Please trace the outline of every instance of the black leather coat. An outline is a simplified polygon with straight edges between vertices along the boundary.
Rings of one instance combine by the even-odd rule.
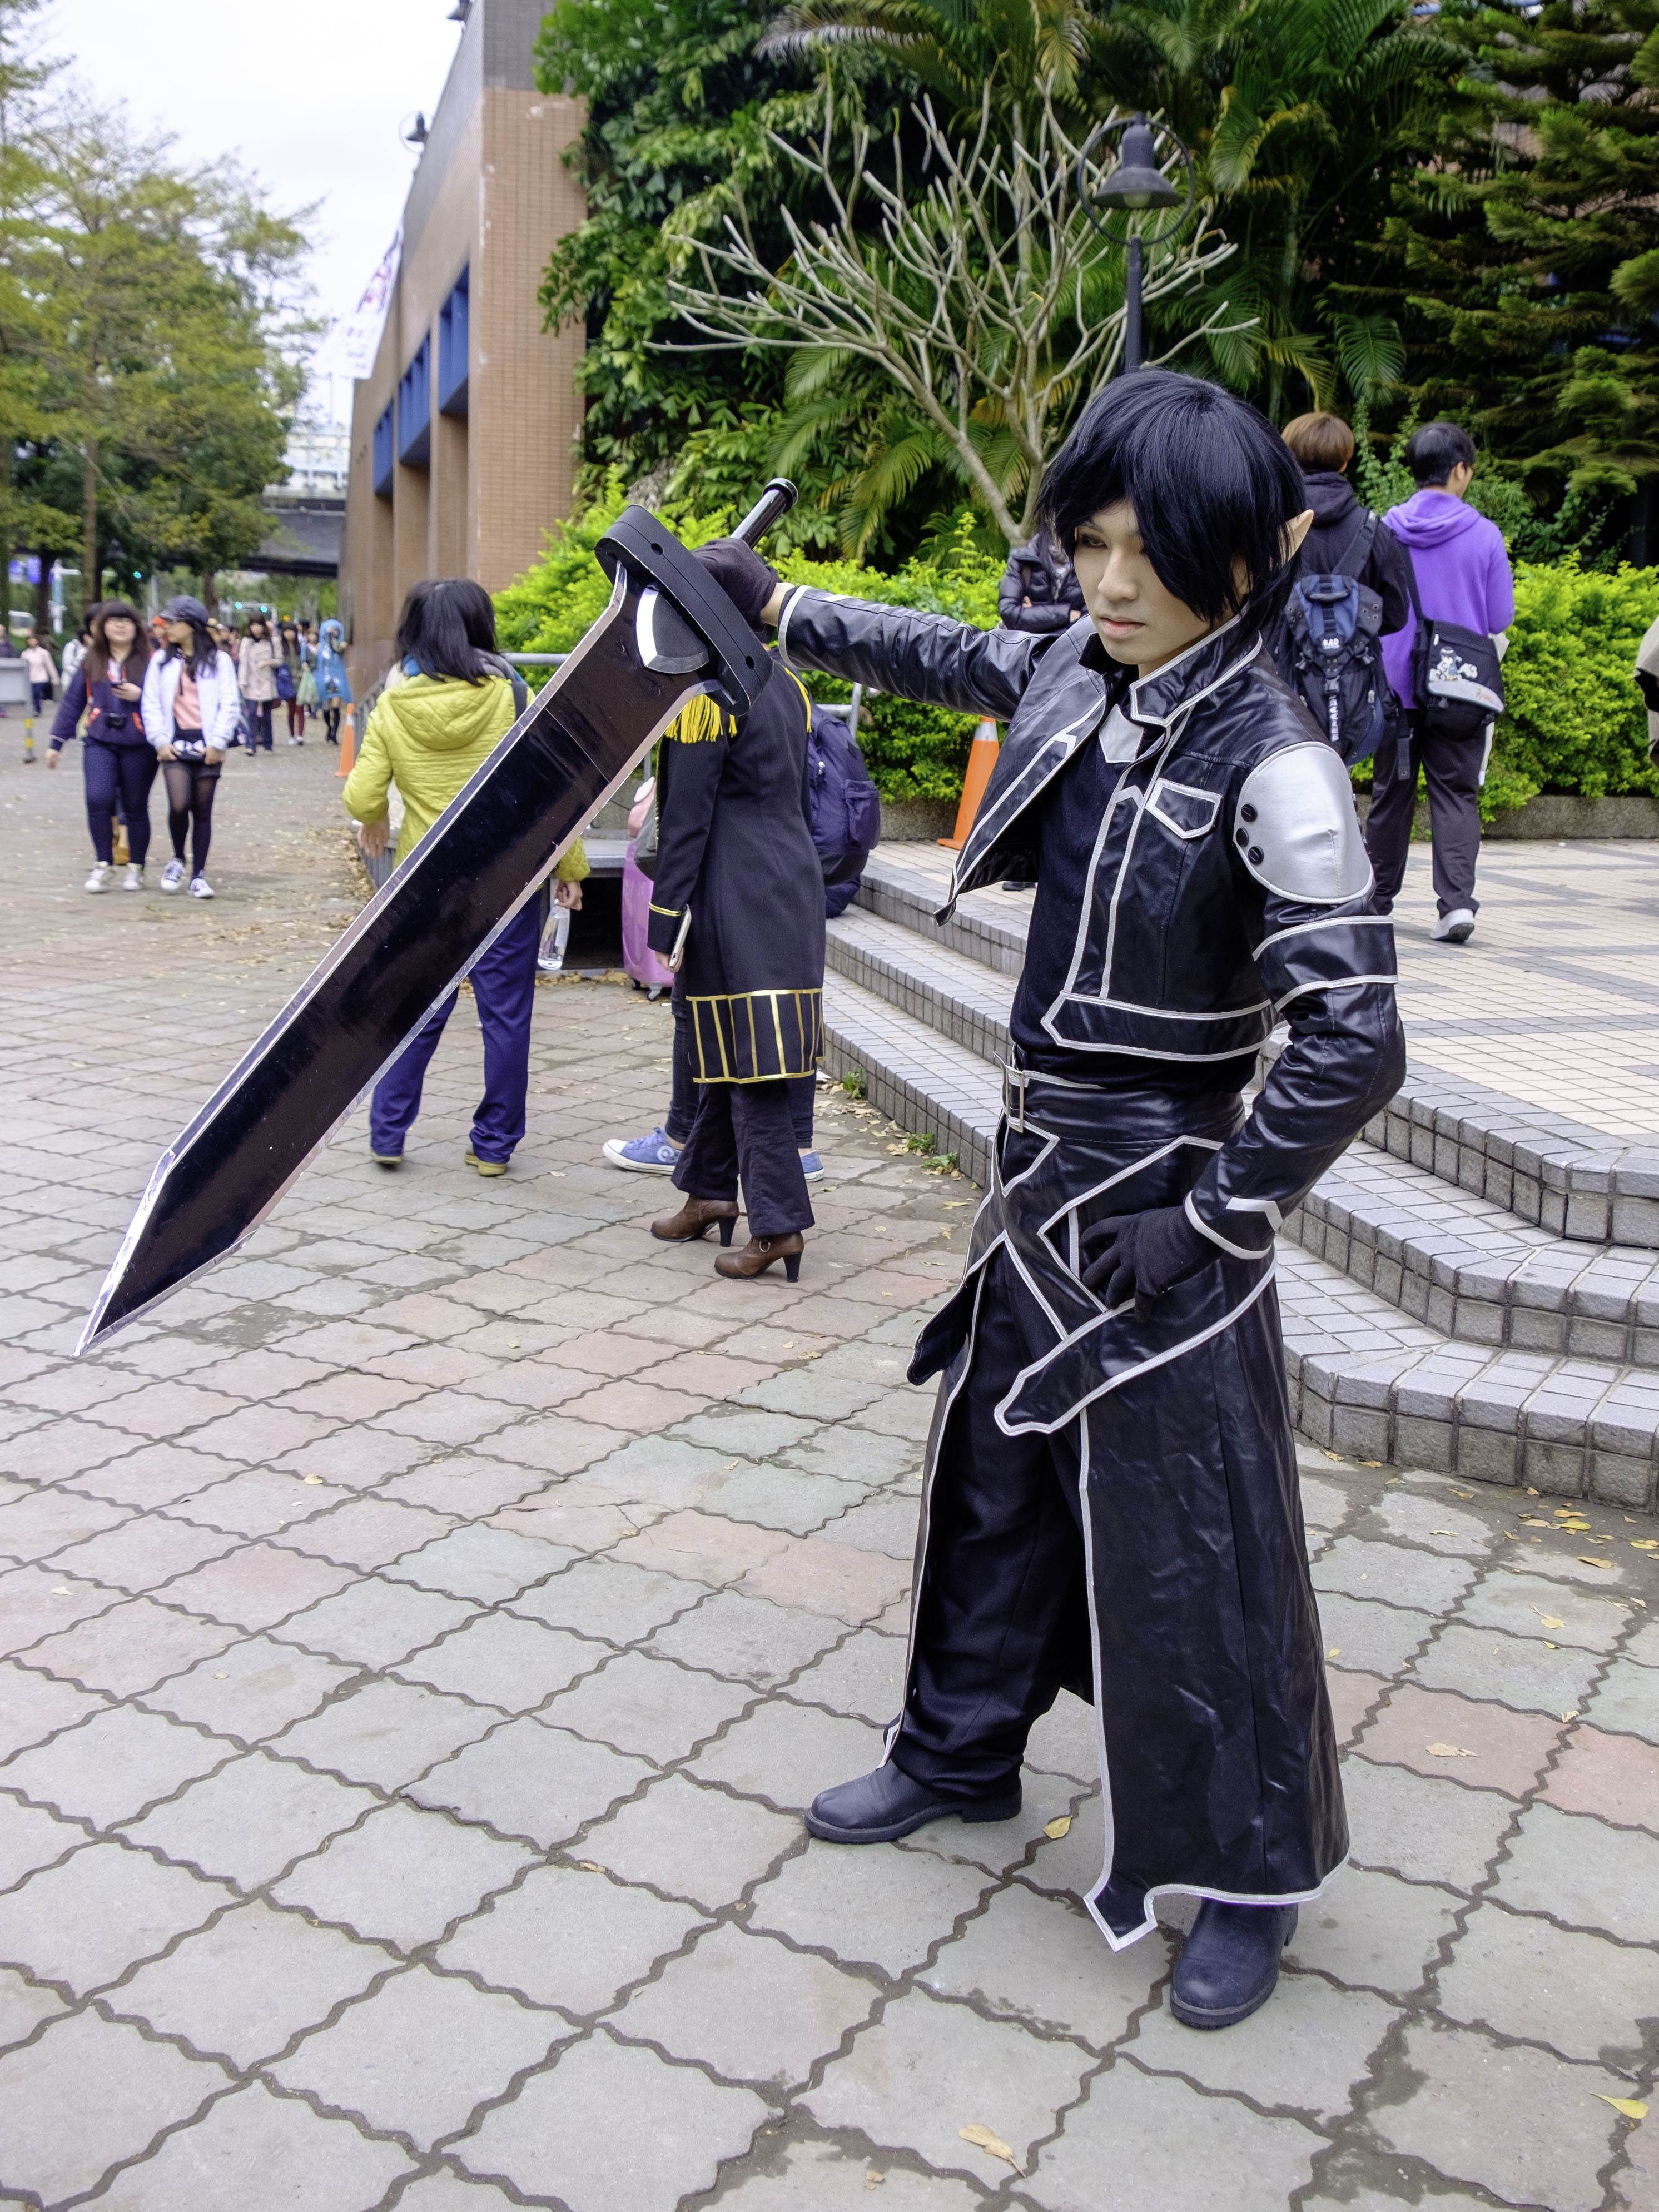
[[[1233,624],[1127,689],[1086,625],[1048,641],[799,591],[785,605],[779,641],[787,660],[1008,725],[1007,737],[953,881],[951,896],[1016,873],[1042,884],[1046,828],[1073,791],[1103,792],[1099,826],[1072,821],[1066,850],[1092,854],[1062,940],[1075,948],[1036,998],[1043,1066],[1010,1072],[990,1189],[976,1218],[963,1286],[922,1333],[911,1379],[944,1370],[924,1492],[916,1588],[936,1574],[938,1505],[954,1496],[951,1412],[972,1369],[1006,1437],[1051,1437],[1056,1475],[1081,1503],[1087,1603],[1066,1645],[1091,1652],[1109,1816],[1107,1856],[1088,1908],[1115,1947],[1148,1931],[1162,1893],[1285,1903],[1316,1896],[1348,1850],[1316,1608],[1308,1576],[1273,1280],[1273,1230],[1401,1079],[1391,929],[1371,911],[1371,882],[1345,771],[1255,642]],[[1080,1279],[1083,1238],[1105,1216],[1178,1205],[1217,1249],[1215,1261],[1152,1304],[1110,1308]],[[1004,1301],[1024,1362],[983,1370],[975,1341],[986,1299]],[[1102,731],[1119,693],[1128,723],[1108,732],[1116,780],[1056,783]],[[1290,1036],[1248,1116],[1237,1091],[1238,1068],[1282,1018]]]

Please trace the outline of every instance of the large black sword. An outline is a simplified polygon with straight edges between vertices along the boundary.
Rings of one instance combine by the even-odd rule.
[[[240,1246],[438,1004],[458,985],[692,696],[707,692],[745,712],[771,674],[772,663],[723,592],[655,516],[629,506],[595,549],[614,585],[611,604],[489,758],[160,1160],[85,1325],[76,1352],[84,1353]],[[794,504],[794,486],[775,478],[734,533],[753,544]]]

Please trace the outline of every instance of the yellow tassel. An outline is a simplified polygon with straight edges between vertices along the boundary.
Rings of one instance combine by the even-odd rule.
[[[706,693],[692,699],[664,733],[667,740],[683,743],[710,742],[735,732],[736,723],[732,717],[723,713]]]

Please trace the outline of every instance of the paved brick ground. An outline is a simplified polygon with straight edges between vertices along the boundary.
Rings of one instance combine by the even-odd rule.
[[[211,906],[82,894],[77,781],[0,767],[7,835],[0,1455],[0,2203],[201,2212],[483,2212],[510,2203],[633,2212],[717,2202],[750,2212],[1012,2204],[1061,2212],[1395,2204],[1650,2210],[1658,2202],[1650,2134],[1603,2101],[1645,2095],[1659,2032],[1659,1626],[1654,1523],[1308,1454],[1305,1486],[1355,1838],[1354,1865],[1305,1917],[1279,1996],[1256,2021],[1212,2039],[1182,2031],[1165,2008],[1172,1936],[1110,1955],[1075,1903],[1098,1862],[1100,1819],[1085,1709],[1068,1700],[1036,1731],[1021,1819],[860,1854],[807,1844],[798,1815],[813,1790],[869,1763],[896,1694],[926,1401],[901,1381],[918,1313],[952,1277],[970,1196],[845,1102],[822,1125],[834,1172],[799,1287],[718,1283],[707,1251],[664,1253],[642,1236],[659,1190],[593,1165],[600,1138],[653,1119],[665,1083],[667,1013],[614,987],[562,983],[538,1001],[532,1134],[507,1183],[483,1184],[459,1166],[477,1031],[455,1023],[405,1171],[383,1178],[347,1131],[242,1258],[88,1364],[65,1353],[153,1157],[356,902],[325,763],[310,751],[228,769]]]

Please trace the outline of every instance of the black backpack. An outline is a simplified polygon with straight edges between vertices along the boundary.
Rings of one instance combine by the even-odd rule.
[[[1303,572],[1288,596],[1278,655],[1280,672],[1303,699],[1343,763],[1351,767],[1371,756],[1388,731],[1394,696],[1383,670],[1379,641],[1383,603],[1379,594],[1357,580],[1369,557],[1378,525],[1376,514],[1366,509],[1334,570],[1322,573]]]

